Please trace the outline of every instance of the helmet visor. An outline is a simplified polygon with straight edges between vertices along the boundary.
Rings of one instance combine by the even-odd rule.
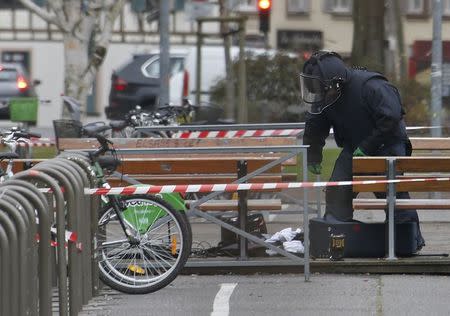
[[[300,76],[300,88],[301,96],[302,100],[307,108],[308,112],[315,114],[322,112],[325,102],[324,102],[326,97],[325,84],[321,79],[315,76],[308,75],[301,73]]]
[[[325,86],[321,79],[317,77],[303,74],[300,74],[300,84],[301,94],[303,101],[307,103],[311,103],[320,102],[324,100],[325,96]]]
[[[328,107],[332,105],[339,99],[341,95],[341,91],[339,87],[332,85],[328,80],[326,82],[315,76],[307,75],[301,72],[300,77],[300,85],[302,101],[304,102],[304,106],[306,106],[307,111],[312,114],[319,114],[323,111]]]

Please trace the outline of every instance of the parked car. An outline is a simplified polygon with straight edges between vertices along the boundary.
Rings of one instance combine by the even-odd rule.
[[[127,113],[138,105],[144,110],[153,110],[159,102],[160,80],[160,73],[159,54],[142,54],[138,55],[134,55],[132,60],[127,63],[118,70],[113,72],[111,79],[111,86],[109,98],[109,106],[104,110],[108,119],[122,119]],[[180,55],[171,55],[170,62],[170,81],[181,80],[177,78],[184,75],[184,56]],[[181,96],[177,100],[177,104],[181,104]],[[173,96],[170,101],[173,102]]]
[[[123,118],[125,114],[139,104],[145,110],[153,110],[159,103],[159,78],[160,74],[159,51],[157,50],[146,54],[134,55],[132,60],[113,73],[111,80],[111,88],[109,98],[109,106],[105,108],[106,116],[110,119],[118,119]],[[191,100],[195,100],[196,80],[197,51],[195,46],[188,46],[184,47],[171,47],[171,58],[169,90],[169,102],[174,105],[181,105],[183,99],[187,98]],[[224,48],[220,46],[204,46],[202,50],[202,64],[201,85],[202,101],[208,101],[210,97],[206,94],[217,81],[225,77],[225,65]],[[231,52],[232,58],[237,58],[239,47],[232,47]]]
[[[18,63],[0,63],[0,119],[9,119],[9,99],[17,97],[36,97],[36,93],[34,87],[40,83],[39,79],[31,82],[29,77],[23,66]]]
[[[120,119],[137,105],[141,106],[143,110],[153,110],[159,103],[159,81],[160,73],[159,50],[144,54],[134,55],[132,59],[119,69],[113,72],[111,80],[111,88],[109,98],[109,106],[104,110],[108,119]],[[169,102],[174,105],[181,105],[184,99],[194,100],[196,89],[197,49],[194,45],[184,47],[171,47],[169,94]],[[201,56],[201,65],[202,69],[200,90],[202,97],[202,101],[209,102],[209,89],[226,75],[224,48],[220,46],[203,46]],[[245,48],[246,52],[256,55],[266,54],[274,55],[277,51],[254,48]],[[239,47],[233,46],[230,51],[232,60],[237,59],[239,52]]]

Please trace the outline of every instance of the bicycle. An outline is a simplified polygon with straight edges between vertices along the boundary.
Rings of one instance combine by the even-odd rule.
[[[13,170],[13,159],[22,158],[31,158],[32,152],[30,139],[35,138],[39,138],[42,136],[38,133],[34,133],[15,127],[11,127],[10,129],[2,132],[0,142],[9,149],[9,152],[1,153],[1,160],[8,159],[7,165],[5,169],[0,168],[0,182],[2,182],[9,178],[13,175],[12,168]]]
[[[183,209],[177,209],[167,201],[163,200],[168,196],[145,195],[123,196],[101,196],[104,204],[99,213],[97,243],[97,253],[100,279],[112,288],[128,294],[143,294],[156,291],[170,284],[176,277],[184,266],[190,254],[192,239],[191,228]],[[113,172],[118,167],[120,163],[112,142],[102,135],[110,126],[93,125],[83,127],[84,133],[91,137],[95,137],[100,145],[94,152],[89,152],[87,156],[96,175],[98,186],[109,187],[104,171]]]

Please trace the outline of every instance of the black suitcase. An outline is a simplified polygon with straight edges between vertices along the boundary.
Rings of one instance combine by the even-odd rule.
[[[330,258],[330,235],[345,235],[344,257],[377,258],[385,257],[388,252],[388,227],[387,223],[366,223],[357,221],[349,222],[328,222],[321,218],[315,218],[310,220],[309,224],[310,232],[310,255],[314,258]],[[418,227],[417,223],[411,222],[406,223],[396,224],[395,231],[395,252],[397,256],[412,256],[417,250],[417,242],[416,237],[418,233]]]

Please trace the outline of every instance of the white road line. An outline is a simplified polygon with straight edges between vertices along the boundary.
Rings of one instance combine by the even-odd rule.
[[[213,305],[213,310],[211,314],[211,316],[228,316],[229,314],[229,300],[234,290],[237,285],[237,283],[222,283],[220,289],[216,295]]]

